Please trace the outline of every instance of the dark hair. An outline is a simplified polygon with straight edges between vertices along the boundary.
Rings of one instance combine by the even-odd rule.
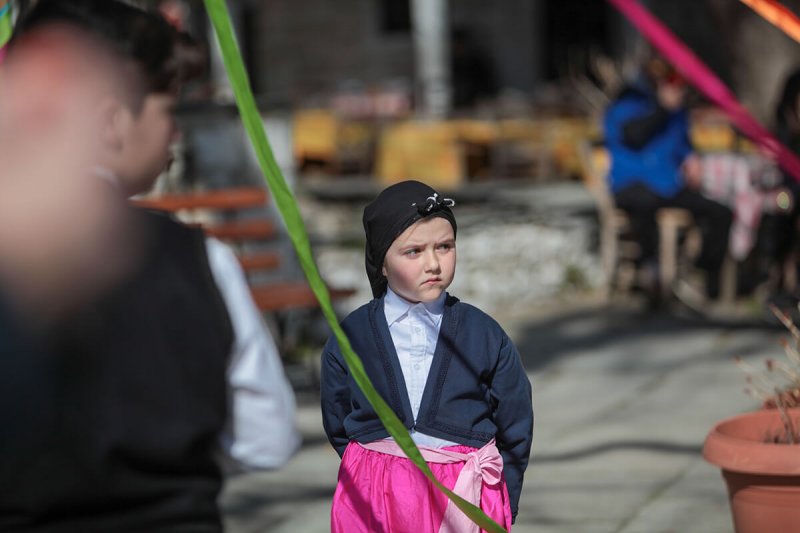
[[[184,83],[201,75],[205,65],[205,58],[200,48],[188,34],[180,32],[174,28],[159,14],[143,10],[116,0],[41,0],[21,16],[14,33],[18,36],[49,25],[65,25],[83,32],[96,39],[119,59],[132,65],[137,74],[127,81],[133,84],[131,93],[135,100],[133,106],[137,111],[145,97],[151,93],[168,93],[177,94]]]

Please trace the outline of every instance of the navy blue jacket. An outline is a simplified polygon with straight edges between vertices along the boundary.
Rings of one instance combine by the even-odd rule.
[[[356,310],[343,321],[342,326],[374,386],[408,429],[478,448],[495,438],[504,462],[504,474],[509,492],[512,514],[516,516],[524,472],[527,467],[532,440],[533,418],[531,387],[516,348],[500,326],[485,313],[448,295],[446,301],[438,340],[416,422],[413,417],[402,372],[383,310],[383,298],[375,299]],[[388,433],[348,371],[336,339],[332,336],[326,344],[322,357],[321,394],[323,424],[329,440],[341,457],[350,440],[366,443],[388,437]]]

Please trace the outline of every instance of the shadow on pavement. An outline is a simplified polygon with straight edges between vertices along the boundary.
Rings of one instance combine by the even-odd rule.
[[[777,331],[778,327],[753,319],[716,320],[688,314],[684,315],[664,311],[656,312],[644,312],[631,306],[615,305],[611,304],[565,311],[541,320],[531,322],[518,332],[514,340],[520,351],[526,371],[535,372],[545,368],[564,355],[587,350],[595,350],[633,340],[660,337],[702,330],[735,331],[749,329]]]
[[[621,440],[593,445],[580,450],[575,450],[564,453],[538,454],[533,454],[531,458],[531,464],[565,462],[601,454],[623,450],[630,451],[630,450],[647,451],[670,454],[698,455],[703,447],[694,444],[690,445],[665,442],[661,440]]]

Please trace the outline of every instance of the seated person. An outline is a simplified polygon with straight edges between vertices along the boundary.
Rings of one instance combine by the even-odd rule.
[[[696,266],[706,273],[706,296],[712,299],[719,298],[719,272],[726,253],[732,214],[729,208],[699,194],[701,165],[697,156],[693,154],[689,138],[689,124],[686,106],[687,86],[674,70],[661,59],[651,59],[635,82],[625,87],[607,110],[604,120],[605,137],[611,160],[609,183],[617,206],[629,214],[635,239],[641,248],[640,266],[655,270],[658,245],[658,230],[654,214],[659,208],[670,207],[688,209],[702,230],[703,244]]]

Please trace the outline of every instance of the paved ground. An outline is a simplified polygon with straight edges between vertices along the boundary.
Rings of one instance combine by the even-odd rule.
[[[533,382],[536,419],[532,463],[527,472],[515,533],[554,533],[607,532],[634,533],[675,532],[721,533],[732,531],[726,493],[718,470],[704,462],[700,454],[704,437],[714,422],[754,406],[754,401],[743,394],[743,377],[731,360],[737,355],[755,359],[780,353],[775,341],[783,332],[751,324],[717,323],[665,314],[644,314],[627,306],[608,306],[589,302],[579,305],[542,307],[524,316],[499,318],[520,349]],[[230,482],[223,501],[230,533],[307,533],[328,531],[328,512],[339,460],[325,439],[314,393],[301,395],[300,423],[306,443],[291,463],[279,472],[242,476]]]

